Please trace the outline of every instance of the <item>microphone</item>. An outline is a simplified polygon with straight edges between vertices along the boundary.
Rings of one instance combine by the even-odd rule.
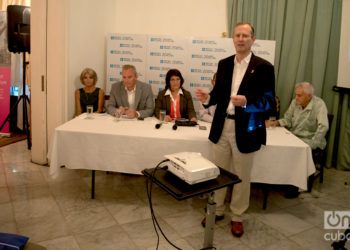
[[[157,123],[156,125],[155,123],[155,128],[158,129],[162,126],[162,123]]]
[[[175,123],[172,127],[173,130],[177,130],[177,125]]]

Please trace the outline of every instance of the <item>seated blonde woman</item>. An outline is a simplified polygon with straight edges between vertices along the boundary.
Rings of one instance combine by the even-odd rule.
[[[97,74],[93,69],[89,68],[85,68],[81,73],[80,80],[84,87],[79,89],[75,91],[75,115],[77,116],[86,111],[88,105],[92,105],[94,112],[102,113],[104,108],[104,97],[105,93],[102,89],[95,86],[97,81]]]
[[[166,85],[164,90],[160,91],[156,100],[155,109],[155,115],[158,119],[160,115],[160,110],[166,110],[166,115],[163,121],[169,122],[178,119],[183,118],[188,119],[192,121],[197,121],[196,114],[193,103],[191,94],[183,88],[184,79],[180,71],[176,69],[170,69],[166,75]]]

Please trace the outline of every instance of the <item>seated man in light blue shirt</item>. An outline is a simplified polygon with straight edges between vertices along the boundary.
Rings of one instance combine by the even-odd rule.
[[[322,99],[314,95],[314,89],[312,84],[307,82],[302,82],[295,85],[295,98],[291,103],[283,118],[276,121],[276,126],[281,126],[285,127],[311,147],[315,164],[315,156],[326,147],[326,141],[325,136],[329,127],[327,113],[327,107]],[[294,198],[299,195],[298,188],[293,186],[288,188],[285,197],[288,198]]]
[[[276,121],[276,125],[285,127],[310,146],[312,150],[318,149],[324,149],[326,146],[326,141],[325,136],[328,130],[327,107],[322,99],[314,95],[314,90],[313,85],[307,82],[297,83],[295,87],[295,99],[291,103],[283,118]]]

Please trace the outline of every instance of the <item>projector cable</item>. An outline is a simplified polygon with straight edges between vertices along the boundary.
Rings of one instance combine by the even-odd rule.
[[[154,213],[154,211],[152,203],[152,191],[153,183],[155,179],[155,175],[156,171],[160,169],[162,164],[169,161],[167,158],[159,163],[158,164],[153,171],[151,177],[147,178],[146,185],[147,193],[149,204],[150,209],[151,213],[152,221],[157,237],[157,242],[156,249],[158,249],[159,245],[159,237],[158,229],[166,240],[167,242],[175,248],[179,250],[183,250],[182,249],[178,247],[169,240],[164,233],[161,228],[158,222]]]

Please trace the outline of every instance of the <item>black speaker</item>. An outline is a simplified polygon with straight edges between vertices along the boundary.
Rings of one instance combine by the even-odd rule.
[[[7,10],[7,20],[8,42],[8,50],[15,53],[26,52],[30,52],[30,7],[17,5],[8,5]]]

